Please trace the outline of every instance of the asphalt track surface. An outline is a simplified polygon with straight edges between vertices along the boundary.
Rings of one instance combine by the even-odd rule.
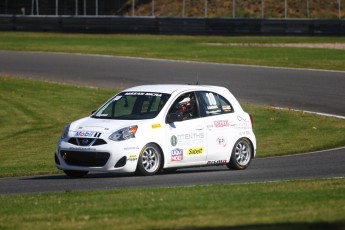
[[[66,54],[58,53],[14,52],[0,51],[0,75],[9,75],[30,78],[117,89],[142,84],[175,83],[194,83],[220,85],[229,88],[240,101],[325,113],[341,116],[345,116],[345,71],[328,71],[236,65],[215,64],[191,62],[166,61],[162,60],[91,55]],[[345,148],[291,156],[260,159],[254,159],[250,167],[243,171],[230,171],[223,167],[212,167],[183,169],[174,174],[164,174],[151,177],[138,177],[131,175],[100,173],[93,173],[82,179],[68,179],[63,175],[49,175],[30,177],[6,178],[0,179],[0,194],[4,194],[80,190],[89,190],[119,188],[204,185],[218,183],[243,183],[318,178],[345,177]]]

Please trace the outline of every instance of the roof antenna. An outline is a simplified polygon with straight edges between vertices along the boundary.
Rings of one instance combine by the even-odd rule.
[[[197,78],[196,85],[199,85],[199,75],[197,71]]]

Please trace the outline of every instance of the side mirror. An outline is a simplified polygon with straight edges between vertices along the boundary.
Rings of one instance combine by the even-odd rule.
[[[183,114],[182,112],[179,112],[175,113],[171,113],[167,115],[166,120],[167,123],[171,123],[181,121],[183,120]]]

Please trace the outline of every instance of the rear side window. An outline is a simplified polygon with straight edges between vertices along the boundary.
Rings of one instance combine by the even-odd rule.
[[[204,116],[210,116],[222,114],[231,113],[233,112],[233,108],[229,101],[222,96],[216,93],[210,92],[199,92],[197,93],[200,103],[200,111],[203,117]]]

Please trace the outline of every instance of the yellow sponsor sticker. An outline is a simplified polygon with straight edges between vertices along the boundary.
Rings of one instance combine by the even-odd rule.
[[[131,158],[137,158],[137,154],[132,154],[128,157]]]
[[[199,147],[197,148],[189,148],[187,152],[188,155],[195,155],[204,154],[204,147]]]
[[[159,122],[158,124],[154,124],[152,125],[152,129],[161,128],[161,124]]]

